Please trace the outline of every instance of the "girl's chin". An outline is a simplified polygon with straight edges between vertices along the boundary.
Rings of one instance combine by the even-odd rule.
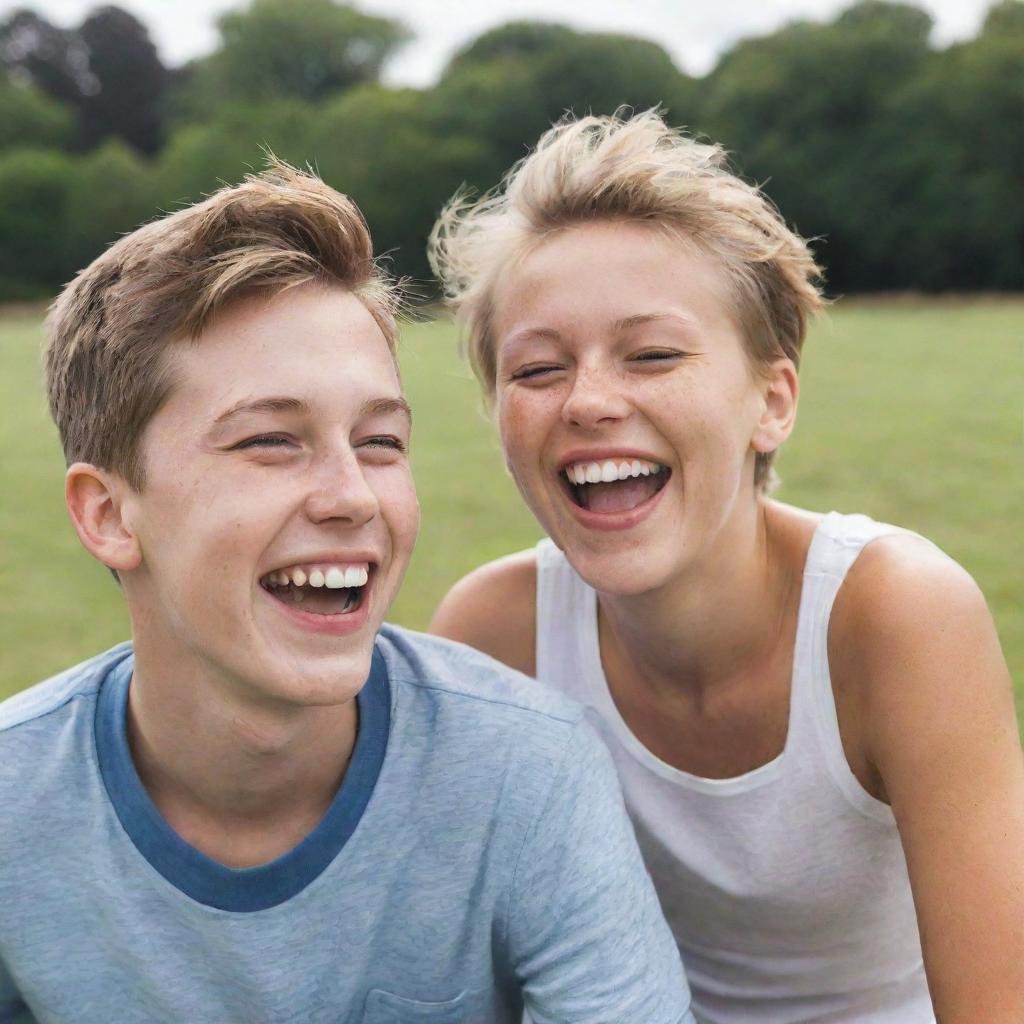
[[[571,548],[567,551],[562,548],[571,565],[584,582],[594,590],[610,596],[637,597],[660,589],[669,582],[669,575],[664,569],[665,564],[656,554],[633,550],[613,555],[576,551]]]

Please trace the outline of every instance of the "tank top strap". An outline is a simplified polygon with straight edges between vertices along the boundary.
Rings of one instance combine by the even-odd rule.
[[[836,581],[836,591],[862,550],[870,541],[886,535],[904,534],[908,531],[892,525],[876,521],[863,514],[843,514],[833,511],[824,516],[818,526],[808,552],[804,574],[813,573],[829,577]]]
[[[596,594],[575,572],[560,549],[546,537],[536,545],[537,573],[536,625],[536,676],[542,682],[553,684],[578,702],[591,706],[600,703],[600,685],[603,678],[598,644]]]
[[[908,532],[888,524],[877,522],[864,515],[831,512],[819,522],[806,556],[794,657],[789,739],[787,745],[795,757],[804,761],[822,759],[836,786],[856,810],[877,821],[891,822],[891,809],[866,791],[851,770],[842,744],[828,658],[828,632],[832,609],[838,592],[850,569],[866,545],[879,537]]]

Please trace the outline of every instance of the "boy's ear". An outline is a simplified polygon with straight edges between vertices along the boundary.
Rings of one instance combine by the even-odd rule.
[[[141,547],[124,515],[123,501],[128,485],[120,476],[101,469],[91,464],[78,462],[70,466],[65,478],[65,497],[70,516],[81,543],[92,556],[109,568],[116,570],[132,570],[141,563]]]
[[[762,412],[751,440],[751,446],[756,452],[763,453],[773,452],[789,437],[795,424],[799,392],[799,382],[796,368],[789,358],[780,358],[771,364],[766,373],[762,373],[763,385],[762,393],[763,405]]]

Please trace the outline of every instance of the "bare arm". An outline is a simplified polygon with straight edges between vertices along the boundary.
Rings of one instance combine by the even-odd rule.
[[[429,632],[465,643],[528,675],[535,674],[535,653],[536,559],[532,549],[501,558],[478,568],[455,584],[439,605],[429,627]]]
[[[901,537],[875,542],[856,564],[835,607],[843,622],[840,633],[849,657],[839,659],[858,679],[862,709],[862,740],[867,759],[880,779],[895,816],[907,860],[923,948],[926,972],[938,1019],[944,1024],[1017,1024],[1024,1019],[1024,763],[1015,716],[1011,681],[988,608],[974,581],[959,566],[919,540]]]

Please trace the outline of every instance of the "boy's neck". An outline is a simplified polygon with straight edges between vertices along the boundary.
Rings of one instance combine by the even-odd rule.
[[[127,737],[139,777],[164,819],[186,842],[217,862],[238,868],[266,863],[289,851],[319,823],[339,788],[353,750],[357,729],[357,708],[354,700],[337,706],[297,707],[246,704],[222,689],[188,684],[178,673],[171,682],[147,671],[145,654],[138,651],[128,699]]]

